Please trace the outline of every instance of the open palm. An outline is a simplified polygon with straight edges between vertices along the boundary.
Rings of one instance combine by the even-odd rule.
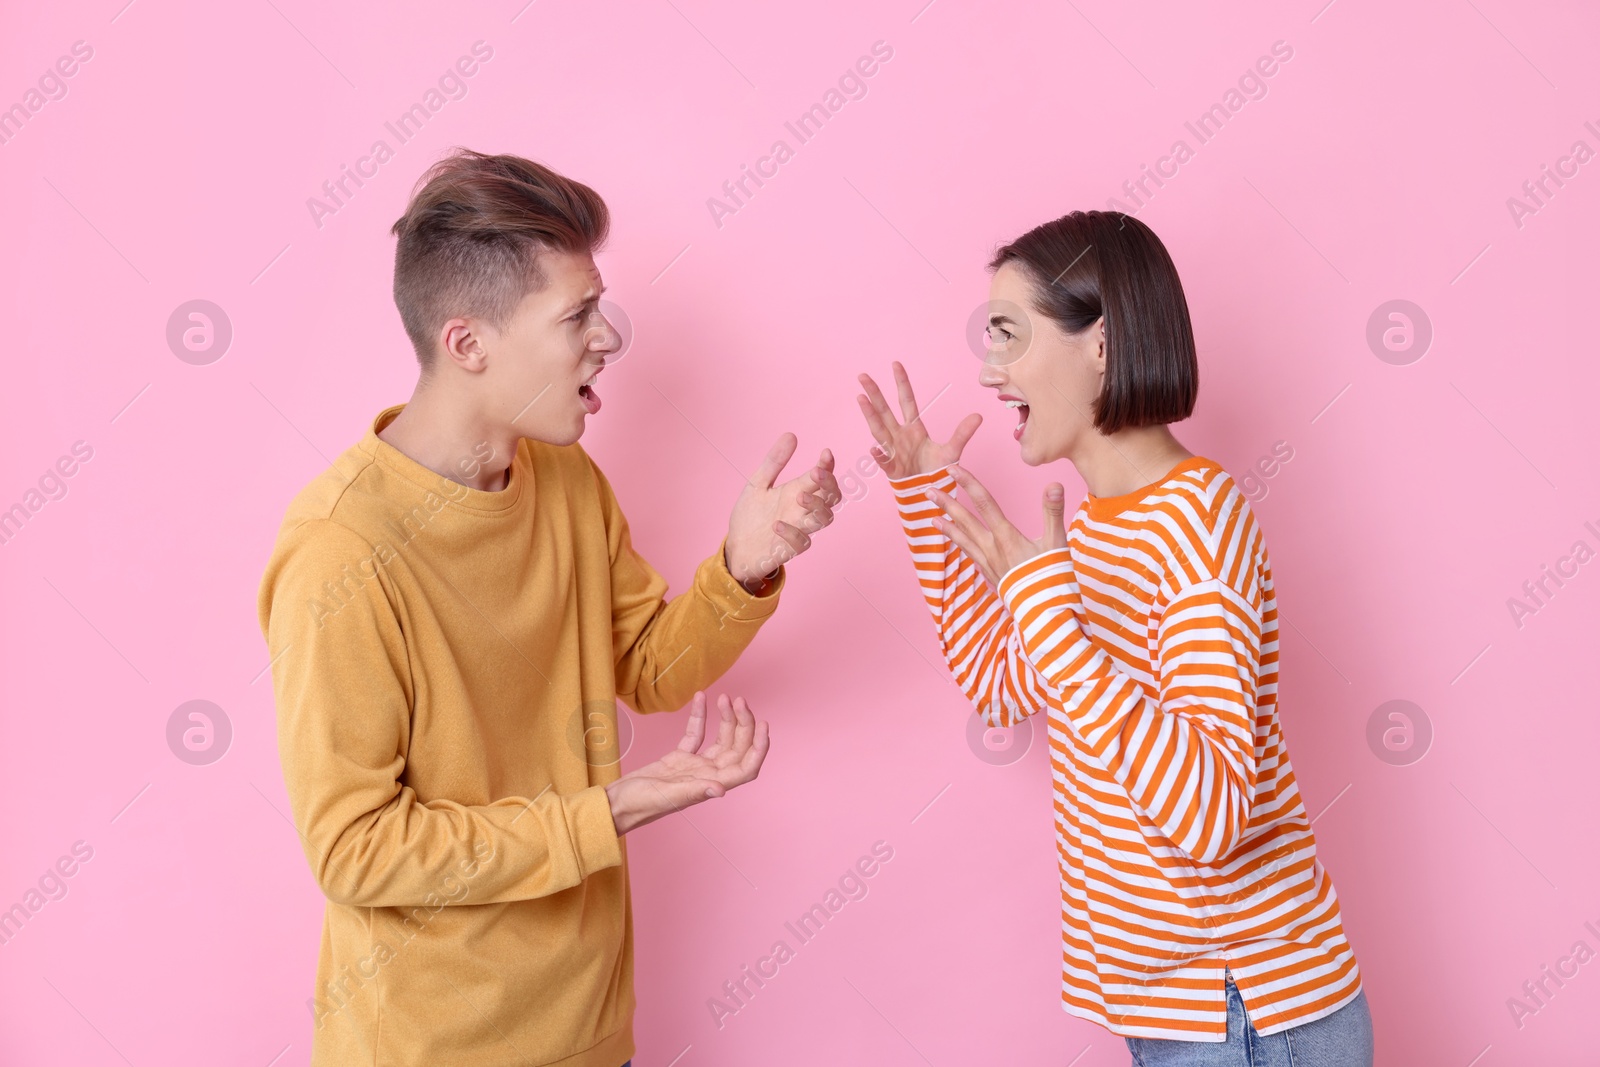
[[[769,749],[769,724],[757,721],[742,696],[730,702],[725,694],[717,698],[721,717],[716,738],[703,752],[699,750],[706,734],[706,694],[695,693],[685,734],[676,748],[650,764],[623,776],[607,786],[619,835],[679,810],[725,794],[728,790],[755,779]]]
[[[892,363],[903,423],[897,419],[875,381],[865,373],[858,376],[864,392],[856,398],[876,443],[870,454],[890,478],[902,478],[937,470],[959,460],[963,449],[981,423],[981,415],[973,412],[960,421],[947,441],[939,442],[931,437],[920,414],[913,390],[903,365],[896,361]]]

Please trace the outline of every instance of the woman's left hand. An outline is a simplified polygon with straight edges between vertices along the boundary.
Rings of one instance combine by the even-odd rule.
[[[1064,518],[1064,489],[1058,482],[1047,486],[1043,497],[1044,531],[1042,538],[1030,540],[1008,521],[989,492],[964,468],[951,463],[948,468],[960,486],[972,500],[976,514],[943,492],[930,488],[929,495],[946,515],[932,519],[935,527],[948,536],[974,560],[991,586],[997,587],[1001,578],[1015,566],[1046,551],[1067,546]]]

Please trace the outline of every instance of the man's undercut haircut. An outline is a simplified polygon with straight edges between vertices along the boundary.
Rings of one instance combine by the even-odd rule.
[[[1079,334],[1104,315],[1106,371],[1101,391],[1094,403],[1094,426],[1107,435],[1125,428],[1178,422],[1192,415],[1198,389],[1198,368],[1191,323],[1184,292],[1175,267],[1164,245],[1144,223],[1119,211],[1076,211],[1037,227],[999,249],[989,265],[990,272],[1013,260],[1021,266],[1032,285],[1034,310],[1055,322],[1066,334]]]
[[[439,328],[454,316],[474,316],[502,329],[522,298],[548,284],[538,265],[541,252],[592,253],[602,247],[609,229],[609,210],[595,190],[527,159],[511,155],[489,155],[459,147],[430,167],[418,182],[406,211],[390,230],[397,238],[393,288],[395,302],[425,377],[432,373]]]

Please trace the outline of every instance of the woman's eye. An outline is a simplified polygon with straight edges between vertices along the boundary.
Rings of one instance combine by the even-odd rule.
[[[1011,334],[1003,328],[995,325],[991,325],[986,328],[986,336],[991,347],[1001,344],[1011,339]]]

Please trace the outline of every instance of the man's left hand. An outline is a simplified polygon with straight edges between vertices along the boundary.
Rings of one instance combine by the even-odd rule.
[[[843,498],[833,473],[834,460],[830,450],[822,450],[817,465],[804,474],[778,485],[776,479],[797,450],[797,438],[791,433],[783,433],[742,490],[731,512],[724,559],[731,574],[748,588],[758,587],[775,575],[781,565],[810,548],[811,534],[834,521],[832,508]]]

